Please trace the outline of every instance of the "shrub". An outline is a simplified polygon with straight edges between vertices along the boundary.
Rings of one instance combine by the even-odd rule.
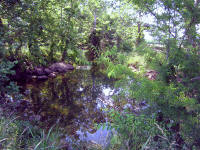
[[[11,95],[9,94],[18,93],[19,91],[19,90],[17,86],[14,82],[11,82],[8,76],[10,75],[14,75],[15,73],[15,71],[11,70],[17,62],[18,61],[12,62],[4,60],[3,62],[3,59],[0,63],[0,87],[1,91],[0,91],[2,96],[6,94]]]

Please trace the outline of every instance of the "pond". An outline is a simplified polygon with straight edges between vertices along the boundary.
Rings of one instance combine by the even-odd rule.
[[[101,140],[105,138],[108,133],[106,130],[100,129],[97,131],[95,128],[95,124],[103,123],[106,122],[106,114],[104,108],[113,106],[111,96],[118,91],[114,87],[114,80],[108,78],[104,75],[97,71],[93,70],[84,70],[76,69],[76,70],[59,75],[55,78],[51,78],[46,81],[41,82],[37,81],[29,83],[21,84],[19,83],[21,87],[21,91],[24,96],[24,100],[29,102],[32,104],[28,108],[22,109],[21,114],[22,115],[29,120],[36,120],[38,125],[42,128],[48,129],[54,125],[57,124],[62,131],[62,133],[68,137],[74,137],[78,140],[84,139],[87,140],[95,140],[96,143],[101,144],[106,142]]]

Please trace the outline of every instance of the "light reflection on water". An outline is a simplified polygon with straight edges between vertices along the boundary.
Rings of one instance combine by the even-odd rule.
[[[99,129],[94,133],[92,133],[88,132],[84,133],[80,131],[76,131],[78,132],[76,133],[80,135],[80,140],[88,142],[92,142],[98,144],[98,145],[102,145],[102,147],[106,147],[109,143],[110,142],[109,140],[111,135],[111,131],[110,131],[106,128],[102,129],[104,128],[102,127]]]

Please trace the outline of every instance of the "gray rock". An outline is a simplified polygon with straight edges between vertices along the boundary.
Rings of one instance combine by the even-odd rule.
[[[53,72],[49,74],[48,77],[55,78],[57,74],[56,72]]]
[[[48,76],[44,75],[40,76],[38,76],[37,79],[40,80],[44,80],[48,79]]]
[[[31,76],[32,79],[37,79],[37,76]]]
[[[39,67],[35,67],[37,68],[34,68],[33,74],[37,75],[38,76],[46,75],[45,74],[44,69]]]
[[[46,74],[47,75],[51,74],[52,73],[54,72],[48,68],[45,68],[44,71]]]
[[[73,65],[67,64],[63,62],[58,62],[60,63],[55,63],[50,66],[49,69],[53,71],[53,72],[57,72],[62,73],[66,72],[70,70],[73,70],[74,69]]]

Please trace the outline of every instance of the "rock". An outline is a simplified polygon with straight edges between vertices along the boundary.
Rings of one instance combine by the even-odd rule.
[[[76,69],[85,70],[89,70],[93,67],[89,66],[76,66]]]
[[[57,72],[62,73],[69,71],[69,70],[73,70],[74,68],[72,65],[64,63],[65,62],[58,62],[60,63],[55,63],[50,66],[49,69],[53,71],[53,72]]]
[[[33,72],[29,67],[26,71],[27,76],[28,75],[32,75],[33,73]]]
[[[37,79],[37,76],[31,76],[32,79]]]
[[[34,67],[33,74],[38,76],[42,76],[46,74],[44,71],[44,69],[40,67],[36,67],[35,69]]]
[[[33,80],[33,79],[44,80],[48,79],[48,77],[55,78],[57,74],[55,73],[64,73],[70,70],[72,70],[74,69],[73,65],[64,63],[65,62],[59,62],[51,65],[47,68],[41,67],[34,67],[36,68],[30,67],[26,67],[28,68],[24,71],[21,70],[23,69],[19,67],[21,66],[16,67],[15,72],[16,70],[16,73],[13,77],[12,75],[12,80],[19,80],[21,82],[25,82]],[[31,69],[32,68],[34,69]]]
[[[55,72],[53,72],[49,74],[48,77],[54,78],[55,76],[56,78],[57,73]]]
[[[44,80],[48,79],[48,76],[44,75],[40,76],[38,76],[37,79],[40,80]]]
[[[54,72],[48,68],[45,68],[44,71],[46,74],[47,75],[49,75]]]

